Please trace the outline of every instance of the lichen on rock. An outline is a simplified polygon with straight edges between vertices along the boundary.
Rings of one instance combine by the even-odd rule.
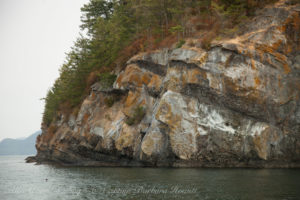
[[[38,153],[35,159],[39,162],[52,161],[77,165],[118,166],[162,166],[185,167],[300,167],[300,103],[299,30],[299,12],[292,7],[278,3],[273,7],[268,7],[248,25],[248,32],[230,40],[215,41],[209,50],[193,47],[189,48],[185,46],[177,49],[164,49],[151,52],[140,53],[129,60],[126,67],[119,73],[112,86],[104,90],[99,83],[92,86],[92,94],[84,100],[77,115],[68,120],[64,117],[55,125],[56,129],[45,128],[37,140]],[[126,119],[134,117],[134,110],[139,107],[143,108],[143,115],[134,123],[126,123]],[[105,105],[104,99],[112,95],[118,95],[111,106]]]

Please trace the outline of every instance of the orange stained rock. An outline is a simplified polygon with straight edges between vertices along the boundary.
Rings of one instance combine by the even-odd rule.
[[[146,105],[146,101],[141,94],[141,92],[139,91],[134,91],[136,92],[129,91],[127,98],[122,111],[123,111],[124,114],[131,117],[133,109],[137,107],[138,106],[142,106]]]
[[[251,59],[251,68],[255,70],[256,68],[254,59]]]
[[[296,14],[296,11],[293,15],[293,22],[294,28],[297,32],[298,31],[300,30],[300,15],[298,11]]]
[[[117,82],[118,85],[121,86],[124,84],[126,84],[130,82],[139,82],[139,77],[142,72],[140,68],[135,65],[129,65],[128,67],[127,65],[125,72],[119,75],[119,76],[116,82]]]
[[[92,91],[91,96],[91,101],[94,101],[96,99],[96,95],[95,92]]]
[[[183,118],[179,115],[174,114],[174,112],[176,111],[172,110],[172,106],[166,102],[162,101],[164,102],[161,102],[157,113],[156,114],[156,119],[159,119],[164,121],[164,123],[168,124],[172,130],[180,127],[180,123],[182,119]]]
[[[83,123],[86,123],[88,121],[89,115],[88,113],[85,113],[83,119]]]
[[[239,86],[234,82],[234,80],[227,78],[225,78],[224,81],[224,85],[229,92],[235,92],[239,90]]]
[[[278,27],[278,30],[286,34],[290,34],[286,32],[289,31],[293,32],[293,34],[297,35],[298,33],[298,38],[299,38],[300,30],[300,14],[296,12],[294,12],[291,17],[290,17],[285,21],[283,25]],[[300,40],[298,39],[299,40],[294,42],[296,43],[292,44],[292,43],[287,46],[286,51],[288,53],[292,52],[293,48],[292,46],[296,47],[295,51],[296,50],[300,50]],[[292,26],[293,30],[289,30]],[[292,39],[294,39],[293,37]]]
[[[122,72],[118,77],[116,81],[117,85],[120,86],[122,85],[122,82],[124,75]]]
[[[128,74],[128,78],[127,82],[130,83],[134,83],[137,87],[141,87],[142,85],[142,77],[144,76],[140,76],[143,74],[139,74],[134,72],[132,73],[129,75]]]
[[[275,51],[277,50],[275,49],[271,46],[263,45],[259,45],[258,48],[259,49],[263,51],[264,53],[268,53],[274,56],[278,61],[283,62],[287,62],[287,57],[284,55]]]
[[[144,72],[136,65],[130,65],[126,68],[125,72],[118,77],[117,81],[116,81],[119,86],[123,86],[129,83],[132,83],[138,87],[140,87],[144,84],[146,85],[151,81],[152,73],[150,72]]]
[[[206,53],[198,60],[198,64],[200,64],[200,65],[204,63],[205,63],[208,58],[208,53]]]
[[[147,85],[151,80],[151,73],[147,72],[143,73],[143,74],[141,78],[141,84],[143,84]]]
[[[278,40],[272,44],[271,48],[275,50],[278,50],[280,46],[281,44],[282,46],[283,41],[282,40]]]
[[[136,103],[140,95],[139,93],[135,92],[129,91],[125,104],[125,107],[129,107]]]
[[[281,81],[281,77],[279,76],[277,77],[278,81],[278,88],[281,88],[282,86]]]
[[[299,31],[300,29],[300,18],[299,13],[295,12],[294,12],[291,17],[288,18],[285,22],[283,26],[279,27],[279,31],[280,30],[284,32],[286,31],[288,25],[292,25],[295,31]]]
[[[258,52],[260,57],[260,61],[263,62],[264,60],[264,55],[263,51],[260,51]]]
[[[287,57],[284,55],[278,52],[276,52],[276,51],[272,46],[262,45],[258,45],[257,48],[263,53],[267,53],[275,57],[275,59],[281,63],[282,63],[284,72],[286,74],[290,73],[291,70],[288,64],[287,63]],[[274,65],[269,57],[268,58],[267,60],[269,64]]]
[[[259,77],[255,77],[255,88],[256,88],[260,85],[261,81],[260,81]]]
[[[207,78],[206,72],[204,72],[198,69],[190,69],[192,70],[188,70],[187,74],[187,78],[186,79],[187,83],[189,83],[200,84],[198,83],[202,80],[198,78],[201,77],[204,79],[208,79]]]
[[[253,140],[255,148],[259,157],[266,160],[268,155],[266,141],[267,143],[266,136],[255,136]]]
[[[285,74],[287,74],[291,72],[291,69],[287,63],[283,63],[283,66]]]
[[[150,88],[154,88],[155,90],[159,90],[162,84],[162,82],[161,78],[157,75],[153,74],[155,75],[152,75],[151,79],[147,86]]]
[[[293,50],[292,45],[288,44],[286,50],[287,55],[288,54],[292,52]]]

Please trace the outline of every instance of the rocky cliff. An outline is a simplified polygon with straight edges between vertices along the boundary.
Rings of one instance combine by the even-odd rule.
[[[190,42],[180,48],[166,49],[138,54],[129,60],[123,70],[117,73],[117,78],[112,87],[100,83],[93,84],[90,94],[84,101],[77,115],[66,116],[61,114],[53,128],[43,128],[43,133],[38,137],[36,146],[38,151],[36,158],[38,162],[51,161],[67,164],[102,166],[162,166],[185,167],[300,167],[300,12],[300,5],[288,5],[284,0],[275,5],[267,7],[257,13],[242,35],[229,39],[214,41],[209,50],[202,49],[197,45],[189,46]]]

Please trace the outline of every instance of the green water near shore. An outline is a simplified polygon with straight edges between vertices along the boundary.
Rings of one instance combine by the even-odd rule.
[[[61,167],[49,165],[37,165],[30,163],[28,164],[24,162],[25,156],[0,156],[0,199],[4,200],[9,199],[26,199],[30,200],[55,199],[188,199],[226,199],[230,200],[247,199],[263,200],[265,199],[280,200],[284,199],[289,200],[296,199],[300,199],[300,169],[190,169],[186,168],[182,169],[158,168],[113,168],[79,167]]]

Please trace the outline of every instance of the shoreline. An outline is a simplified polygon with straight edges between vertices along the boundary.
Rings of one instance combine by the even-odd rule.
[[[36,156],[30,156],[25,159],[26,163],[34,163],[37,165],[52,165],[64,167],[106,167],[137,168],[168,168],[177,169],[184,168],[219,169],[300,169],[300,162],[286,163],[277,161],[271,162],[263,162],[255,161],[257,162],[246,163],[242,162],[233,164],[226,164],[206,163],[198,161],[185,161],[179,160],[172,162],[168,162],[170,163],[165,162],[153,164],[134,160],[128,161],[120,160],[120,162],[112,162],[89,160],[85,160],[72,163],[60,161],[48,160],[36,158]]]

